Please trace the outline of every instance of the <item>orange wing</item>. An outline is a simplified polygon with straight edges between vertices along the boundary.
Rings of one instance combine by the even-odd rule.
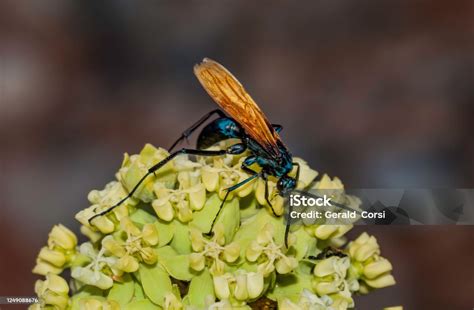
[[[238,80],[226,69],[218,63],[210,59],[205,58],[202,63],[194,66],[194,72],[200,82],[207,92],[221,108],[240,124],[247,134],[255,140],[268,152],[274,156],[278,156],[279,150],[277,143],[280,139],[279,135],[273,128],[263,113]]]

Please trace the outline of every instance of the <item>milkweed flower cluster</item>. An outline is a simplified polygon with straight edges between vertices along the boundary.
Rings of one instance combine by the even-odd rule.
[[[274,178],[269,178],[268,187],[261,179],[250,182],[232,192],[220,210],[227,189],[250,176],[240,168],[245,155],[189,158],[183,155],[169,162],[156,172],[147,177],[132,197],[109,213],[89,221],[92,216],[110,207],[127,195],[152,166],[169,155],[167,151],[147,144],[139,154],[125,156],[121,167],[113,180],[102,189],[91,191],[88,197],[90,205],[75,215],[86,242],[79,243],[76,234],[61,224],[53,226],[46,245],[40,250],[33,272],[46,278],[37,281],[35,288],[40,303],[32,305],[32,309],[259,309],[262,302],[278,305],[280,309],[308,309],[335,310],[355,307],[355,295],[395,284],[390,262],[382,256],[375,237],[364,234],[348,244],[345,235],[353,226],[321,222],[292,224],[287,242],[285,240],[284,199],[278,195]],[[325,175],[317,179],[318,173],[300,159],[295,158],[301,167],[298,190],[334,190],[334,199],[348,203],[357,209],[358,199],[344,194],[342,181]],[[265,190],[269,193],[270,206],[265,197]]]

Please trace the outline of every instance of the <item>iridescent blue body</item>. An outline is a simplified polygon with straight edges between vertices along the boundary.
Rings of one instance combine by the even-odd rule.
[[[208,124],[202,130],[197,141],[197,149],[205,149],[215,144],[220,141],[228,139],[240,139],[241,143],[234,145],[233,148],[234,154],[239,154],[243,152],[247,149],[251,150],[251,155],[244,159],[243,166],[248,167],[255,163],[262,168],[262,170],[266,175],[270,175],[280,179],[278,186],[281,194],[285,195],[295,187],[296,183],[294,179],[288,176],[288,173],[292,171],[293,167],[292,155],[282,143],[278,140],[278,146],[279,152],[277,156],[270,154],[256,141],[249,136],[236,121],[231,118],[225,116],[221,116]],[[277,125],[272,125],[275,130],[279,133],[283,127]]]

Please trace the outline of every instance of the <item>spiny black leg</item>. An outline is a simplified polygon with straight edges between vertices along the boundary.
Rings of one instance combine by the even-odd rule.
[[[300,172],[300,164],[296,162],[293,162],[293,165],[297,167],[296,176],[295,175],[296,184],[298,184]]]
[[[255,171],[248,167],[245,163],[245,161],[244,161],[241,166],[241,169],[248,173],[252,175],[259,173]],[[252,158],[252,156],[248,157],[251,158]]]
[[[264,174],[263,176],[265,183],[265,199],[268,205],[271,207],[272,211],[273,214],[278,217],[278,216],[274,210],[272,205],[269,199],[268,180],[266,176]],[[249,173],[253,174],[258,173],[244,164],[246,162],[244,162],[241,167],[241,169]]]
[[[147,172],[138,182],[132,189],[128,194],[128,195],[119,201],[114,205],[99,213],[91,217],[88,221],[90,224],[92,220],[97,217],[102,216],[108,213],[114,209],[119,206],[125,201],[131,197],[132,197],[135,192],[143,182],[150,174],[154,174],[155,172],[166,164],[178,155],[185,154],[193,155],[210,156],[214,156],[225,155],[227,152],[227,150],[218,150],[212,151],[208,150],[204,150],[184,149],[184,148],[171,154],[167,157],[161,161],[150,168],[149,168]]]
[[[287,216],[287,220],[285,228],[284,240],[286,248],[288,249],[288,239],[289,231],[291,224],[291,215],[290,217],[292,210],[293,212],[293,206],[290,202]]]
[[[251,181],[260,176],[260,174],[258,173],[256,173],[244,180],[226,189],[226,193],[222,202],[217,213],[214,218],[211,225],[211,228],[208,234],[210,234],[219,215],[227,198],[230,193],[231,192],[244,185]],[[251,171],[254,171],[250,169],[248,169]]]
[[[291,224],[291,217],[290,215],[293,210],[293,207],[290,203],[287,217],[287,222],[285,228],[285,233],[284,237],[285,245],[288,249],[288,239],[289,231]],[[296,184],[298,184],[300,171],[300,164],[296,162],[293,162],[293,166],[297,166],[296,177],[295,175]]]
[[[268,180],[265,176],[264,181],[265,179],[265,199],[267,203],[270,207],[272,211],[273,215],[274,214],[277,218],[278,216],[275,211],[272,204],[271,203],[269,199],[269,191]]]
[[[182,135],[173,143],[169,149],[170,153],[174,147],[183,140],[188,138],[194,131],[206,121],[214,114],[216,114],[220,116],[221,117],[225,117],[225,115],[221,110],[217,109],[214,110],[206,114],[200,119],[190,127],[182,133]]]

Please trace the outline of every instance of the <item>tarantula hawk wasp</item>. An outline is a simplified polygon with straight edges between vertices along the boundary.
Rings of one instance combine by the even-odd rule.
[[[203,87],[221,109],[213,110],[205,115],[183,133],[169,149],[170,155],[158,163],[149,168],[147,172],[124,198],[119,201],[114,205],[90,218],[89,222],[95,218],[106,214],[121,204],[133,195],[143,181],[150,175],[154,173],[178,155],[183,154],[206,156],[221,156],[227,154],[234,155],[241,154],[248,149],[251,153],[243,162],[241,168],[248,173],[250,177],[228,188],[221,206],[212,223],[212,227],[229,194],[233,191],[249,182],[258,178],[265,180],[265,199],[276,216],[269,199],[268,176],[278,177],[277,186],[278,193],[284,197],[288,196],[296,187],[299,176],[299,164],[294,162],[291,154],[281,140],[279,134],[282,130],[282,126],[270,123],[262,111],[237,79],[226,69],[220,64],[206,57],[201,63],[194,66],[194,72]],[[183,148],[173,152],[176,145],[186,139],[215,114],[219,116],[203,128],[197,139],[197,149]],[[206,150],[217,142],[227,139],[239,139],[240,142],[232,145],[226,149],[220,150]],[[258,172],[249,167],[255,163],[262,169]],[[287,247],[287,240],[289,229],[289,223],[285,230],[285,244]],[[289,175],[295,166],[297,168],[295,178]]]

